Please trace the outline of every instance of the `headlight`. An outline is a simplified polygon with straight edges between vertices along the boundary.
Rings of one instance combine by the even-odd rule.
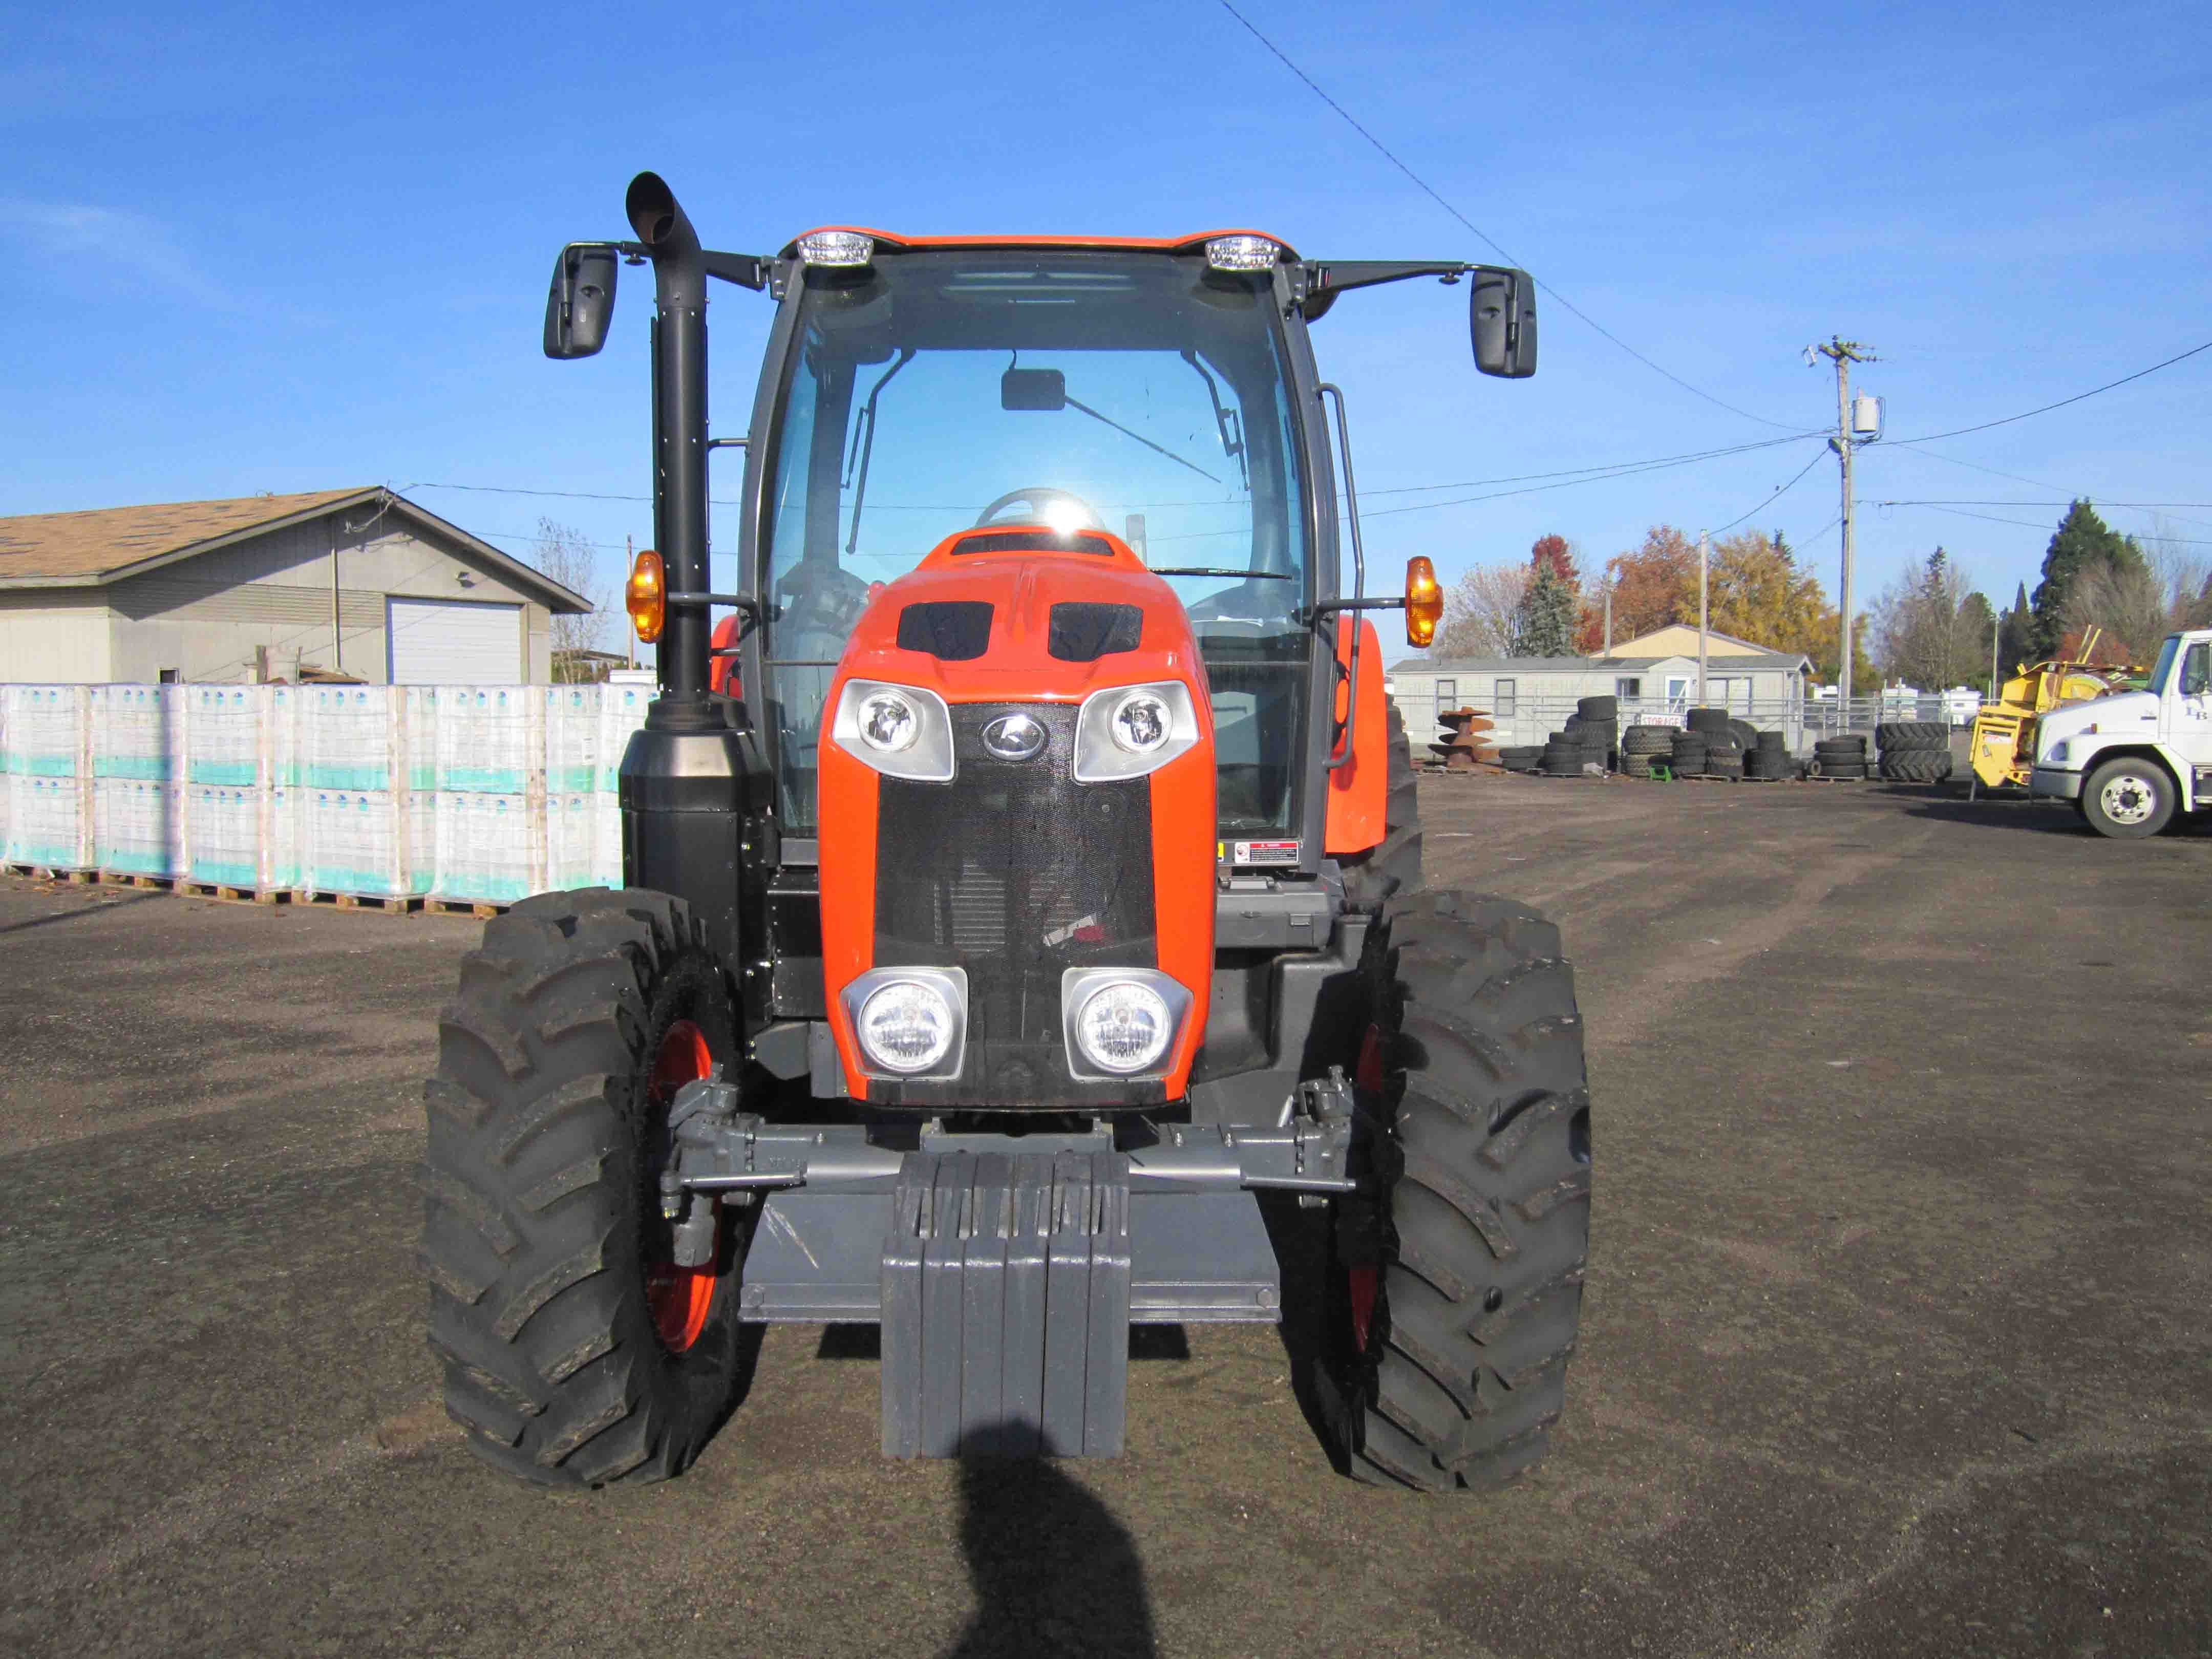
[[[1152,969],[1070,969],[1063,975],[1063,1014],[1071,1074],[1079,1078],[1127,1078],[1160,1072],[1191,1001],[1189,993],[1170,975]]]
[[[841,1000],[851,1021],[864,1070],[896,1077],[957,1077],[961,1068],[965,1031],[966,982],[963,969],[937,968],[876,969],[860,975],[843,989]]]
[[[1195,708],[1188,689],[1181,682],[1172,681],[1103,689],[1085,699],[1079,713],[1072,773],[1077,782],[1097,782],[1146,775],[1194,746],[1200,738]]]
[[[2044,756],[2045,763],[2055,767],[2063,767],[2068,757],[2068,740],[2062,739],[2052,744]]]
[[[956,776],[951,727],[946,703],[934,692],[922,689],[854,678],[842,687],[830,725],[830,738],[836,745],[880,773],[912,781],[948,782]]]
[[[919,719],[911,703],[896,691],[884,690],[873,693],[861,702],[857,721],[860,737],[871,748],[887,753],[896,753],[912,747],[919,731]]]

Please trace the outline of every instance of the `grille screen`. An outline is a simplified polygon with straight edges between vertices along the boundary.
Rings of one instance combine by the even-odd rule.
[[[967,971],[970,997],[968,1061],[956,1085],[893,1085],[910,1103],[958,1103],[985,1107],[1059,1107],[1134,1100],[1129,1086],[1080,1083],[1068,1077],[1060,1030],[1060,984],[1068,967],[1157,965],[1149,779],[1078,786],[1070,776],[1076,711],[1066,706],[994,704],[952,707],[957,781],[937,786],[884,778],[879,786],[875,965],[958,965]],[[1030,761],[1003,762],[983,750],[979,733],[992,719],[1019,709],[1047,729],[1047,747]]]

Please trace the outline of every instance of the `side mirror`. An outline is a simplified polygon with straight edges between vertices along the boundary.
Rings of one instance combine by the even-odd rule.
[[[1478,266],[1472,269],[1470,331],[1476,367],[1485,374],[1506,378],[1526,378],[1534,374],[1538,353],[1534,283],[1526,271],[1515,268]]]
[[[1001,404],[1003,410],[1058,412],[1066,407],[1064,373],[1060,369],[1007,369],[1001,377]]]
[[[544,330],[544,351],[550,359],[568,360],[595,356],[604,346],[615,301],[619,261],[617,249],[610,244],[577,243],[565,246],[558,257],[549,289]]]

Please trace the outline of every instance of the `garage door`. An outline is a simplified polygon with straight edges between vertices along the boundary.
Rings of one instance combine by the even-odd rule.
[[[393,598],[387,599],[388,675],[392,684],[514,684],[522,680],[522,606],[514,605]]]

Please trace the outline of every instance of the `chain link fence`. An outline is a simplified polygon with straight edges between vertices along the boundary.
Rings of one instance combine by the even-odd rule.
[[[1818,739],[1854,731],[1871,735],[1880,723],[1896,721],[1939,722],[1962,731],[1972,725],[1973,710],[1942,696],[1890,694],[1852,698],[1846,703],[1836,698],[1778,699],[1729,698],[1727,702],[1699,706],[1686,699],[1617,698],[1619,729],[1639,724],[1682,728],[1692,706],[1725,707],[1731,716],[1759,729],[1781,731],[1792,754],[1807,755]],[[1577,696],[1522,696],[1486,714],[1493,726],[1487,738],[1499,746],[1541,744],[1578,711]],[[1470,705],[1463,699],[1450,699],[1437,708],[1424,707],[1432,700],[1416,696],[1401,702],[1418,759],[1425,744],[1441,744],[1449,733],[1439,715]]]

